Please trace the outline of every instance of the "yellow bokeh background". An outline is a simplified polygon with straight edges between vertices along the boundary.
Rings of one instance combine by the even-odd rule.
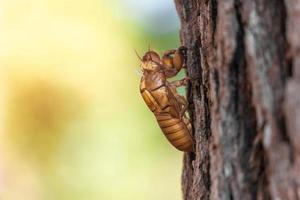
[[[123,16],[117,15],[123,11],[119,1],[83,0],[74,1],[64,0],[0,0],[0,162],[0,200],[88,200],[111,199],[115,200],[137,199],[150,200],[181,199],[180,181],[182,161],[182,154],[171,147],[162,134],[151,113],[145,105],[139,93],[139,76],[136,72],[139,64],[133,49],[143,52],[147,50],[149,43],[158,50],[178,47],[177,33],[169,35],[157,36],[144,30],[141,25]]]

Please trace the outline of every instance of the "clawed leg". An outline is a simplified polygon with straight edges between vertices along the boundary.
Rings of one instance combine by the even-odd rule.
[[[184,61],[182,65],[182,68],[186,69],[188,67],[186,67],[187,53],[187,47],[183,46],[180,46],[178,49],[178,50],[183,57]]]
[[[186,63],[186,53],[187,49],[183,46],[182,46],[177,49],[174,49],[168,50],[164,52],[161,60],[163,64],[163,68],[165,72],[167,78],[175,77],[182,68],[187,68],[185,67]]]
[[[187,75],[186,77],[180,80],[172,81],[173,82],[169,83],[170,85],[175,87],[186,86],[188,82],[190,79]]]
[[[186,111],[188,107],[188,103],[184,97],[178,94],[176,88],[182,86],[187,85],[188,80],[190,79],[189,77],[185,77],[185,78],[180,80],[174,81],[170,83],[169,84],[170,87],[175,97],[182,107],[180,112],[180,116],[182,117],[184,116]]]
[[[168,56],[176,53],[176,51],[180,51],[181,54],[186,57],[186,53],[187,49],[185,46],[181,46],[177,49],[172,49],[168,50],[163,53],[163,56]]]
[[[175,52],[178,50],[172,49],[170,50],[168,50],[163,53],[163,57],[166,57],[171,55],[176,53]]]
[[[182,118],[184,116],[186,111],[187,111],[188,106],[188,102],[186,100],[183,96],[178,95],[177,97],[176,97],[179,102],[180,100],[180,102],[182,105],[182,109],[180,115]]]

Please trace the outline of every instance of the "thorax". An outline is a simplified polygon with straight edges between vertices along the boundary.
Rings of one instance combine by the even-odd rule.
[[[153,71],[155,72],[150,72],[144,73],[142,77],[141,82],[140,88],[141,90],[146,89],[150,91],[154,90],[160,87],[165,85],[166,83],[166,79],[165,74],[161,71]]]

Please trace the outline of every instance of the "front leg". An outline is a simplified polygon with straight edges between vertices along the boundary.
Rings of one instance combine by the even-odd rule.
[[[173,59],[173,63],[174,69],[175,67],[178,72],[183,68],[186,68],[187,50],[187,48],[183,46],[182,46],[178,48],[174,54]]]
[[[163,53],[163,57],[170,57],[168,56],[172,55],[176,53],[180,53],[184,58],[185,60],[187,48],[185,46],[181,46],[177,49],[172,49],[168,50]]]
[[[174,49],[170,49],[172,50],[168,50],[163,53],[163,58],[166,57],[170,57],[170,55],[176,54],[174,53],[178,50]]]
[[[182,46],[177,49],[178,50],[173,49],[165,51],[162,58],[162,61],[164,68],[165,73],[168,79],[169,78],[176,76],[179,71],[183,68],[185,68],[186,58],[186,48]]]
[[[167,78],[170,78],[176,76],[176,75],[178,72],[178,71],[175,67],[173,61],[173,57],[172,55],[177,51],[172,49],[173,50],[169,50],[164,52],[161,60],[163,68],[164,71]]]

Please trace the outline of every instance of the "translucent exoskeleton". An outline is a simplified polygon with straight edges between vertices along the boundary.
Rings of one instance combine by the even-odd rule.
[[[185,67],[185,61],[186,47],[179,47],[178,49],[166,51],[161,58],[156,52],[150,50],[141,58],[141,64],[142,76],[140,84],[140,91],[143,98],[149,109],[153,112],[162,131],[171,144],[179,150],[187,152],[193,151],[193,145],[192,130],[190,120],[186,114],[187,104],[186,98],[178,94],[176,88],[187,84],[188,79],[186,76],[184,79],[170,82],[166,79],[176,76],[181,69]]]

